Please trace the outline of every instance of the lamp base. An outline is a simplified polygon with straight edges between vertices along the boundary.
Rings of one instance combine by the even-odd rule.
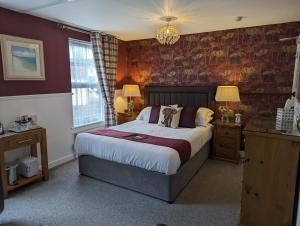
[[[221,121],[224,123],[229,123],[230,121],[229,117],[227,116],[222,115],[221,117]]]
[[[221,114],[221,118],[222,122],[228,123],[230,122],[230,118],[233,117],[234,113],[234,111],[230,109],[226,106],[221,106],[220,105],[219,110]]]
[[[133,101],[131,98],[128,104],[127,113],[131,115],[132,114],[134,110],[134,106]]]

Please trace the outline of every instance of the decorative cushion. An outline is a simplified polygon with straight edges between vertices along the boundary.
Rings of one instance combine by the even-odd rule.
[[[159,126],[169,127],[174,128],[178,128],[180,117],[182,109],[183,108],[177,108],[165,106],[161,106],[159,118],[158,123]]]
[[[152,106],[151,109],[151,111],[149,119],[149,123],[156,123],[157,125],[159,118],[159,117],[161,106]]]
[[[140,120],[149,122],[151,111],[152,108],[151,107],[147,107],[143,109],[139,114],[136,119],[136,120]]]
[[[196,120],[197,109],[198,111],[197,107],[184,107],[181,113],[179,124],[179,127],[191,128],[195,128],[196,127],[195,118]]]
[[[155,106],[157,105],[153,106],[152,105],[149,119],[149,123],[153,123],[157,124],[159,119],[161,106]],[[176,105],[168,105],[169,107],[173,107],[177,108],[178,107],[177,103]]]
[[[196,124],[196,126],[202,126],[206,127],[211,120],[213,119],[213,115],[214,113],[211,109],[203,107],[199,107],[201,108],[198,108],[195,122]]]

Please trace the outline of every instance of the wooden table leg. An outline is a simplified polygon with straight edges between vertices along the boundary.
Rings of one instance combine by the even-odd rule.
[[[44,181],[48,180],[48,162],[47,151],[47,147],[46,130],[44,129],[42,129],[42,139],[40,144],[41,156],[42,167],[43,179]]]
[[[31,151],[31,156],[36,157],[37,157],[37,144],[32,144],[30,145]]]
[[[4,151],[2,150],[0,150],[0,166],[2,183],[3,191],[3,195],[5,198],[8,197],[8,192],[7,177],[5,168],[5,164]]]

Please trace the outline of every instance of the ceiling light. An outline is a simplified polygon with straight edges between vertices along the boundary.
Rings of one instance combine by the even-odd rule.
[[[178,41],[180,37],[180,35],[179,31],[175,26],[171,25],[170,26],[170,22],[176,20],[177,18],[178,17],[170,16],[163,16],[165,17],[161,17],[160,20],[165,21],[167,24],[159,28],[157,32],[156,38],[160,44],[167,45],[172,45]]]

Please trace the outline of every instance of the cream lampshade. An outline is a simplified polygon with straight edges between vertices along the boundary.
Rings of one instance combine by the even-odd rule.
[[[219,102],[223,101],[226,102],[240,102],[240,100],[239,91],[237,86],[218,86],[217,88],[216,97],[215,95],[215,100]]]
[[[131,85],[125,84],[127,85],[123,85],[123,95],[126,97],[140,97],[141,95],[140,90],[138,85]]]
[[[140,97],[141,95],[140,90],[138,85],[133,85],[125,84],[127,85],[123,85],[123,91],[122,89],[123,94],[125,97],[129,97],[128,109],[128,113],[131,114],[132,114],[134,109],[134,105],[133,102],[132,97]]]
[[[116,89],[115,92],[114,101],[114,105],[116,112],[124,113],[125,109],[127,109],[128,105],[128,101],[126,97],[124,97],[122,89]]]
[[[237,86],[219,86],[218,85],[216,94],[215,99],[218,102],[226,102],[226,106],[221,106],[220,105],[219,110],[222,116],[222,121],[226,120],[226,122],[229,122],[229,117],[233,116],[233,110],[229,109],[227,105],[228,102],[240,102],[240,100],[239,91]]]

